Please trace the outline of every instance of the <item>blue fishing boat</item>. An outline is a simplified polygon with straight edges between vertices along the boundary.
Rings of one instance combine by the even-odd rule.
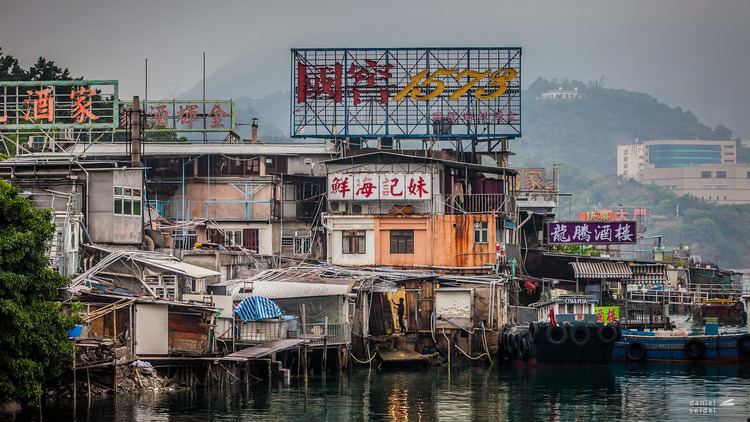
[[[687,362],[701,361],[706,362],[729,362],[750,361],[750,334],[742,333],[732,333],[712,335],[658,335],[652,332],[622,330],[621,339],[615,343],[612,359],[632,361]]]

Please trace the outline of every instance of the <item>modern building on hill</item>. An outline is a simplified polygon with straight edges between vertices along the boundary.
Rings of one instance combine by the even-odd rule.
[[[620,176],[665,187],[680,195],[688,194],[706,200],[726,204],[741,204],[750,203],[750,164],[737,164],[736,151],[736,142],[731,140],[721,141],[697,140],[653,140],[639,143],[618,146],[617,157],[617,174]]]

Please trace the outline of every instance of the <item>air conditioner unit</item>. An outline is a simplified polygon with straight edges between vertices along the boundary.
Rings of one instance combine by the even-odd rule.
[[[362,205],[358,204],[352,204],[351,207],[351,214],[362,214]]]

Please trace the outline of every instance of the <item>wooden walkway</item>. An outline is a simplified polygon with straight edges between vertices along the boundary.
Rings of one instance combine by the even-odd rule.
[[[221,361],[232,361],[239,362],[269,357],[274,353],[292,348],[302,344],[308,344],[313,340],[317,340],[322,336],[307,336],[306,338],[284,339],[272,341],[243,349],[218,359]]]

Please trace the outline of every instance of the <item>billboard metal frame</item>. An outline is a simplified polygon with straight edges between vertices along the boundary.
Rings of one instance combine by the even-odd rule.
[[[382,138],[405,139],[509,139],[521,136],[521,47],[430,47],[426,48],[307,48],[291,49],[290,136],[298,138],[354,138],[369,139]],[[508,79],[502,94],[492,99],[481,98],[481,92],[491,93],[495,72],[511,70],[516,73]],[[377,69],[372,72],[377,82],[367,79],[369,86],[356,85],[366,79],[357,79],[350,73],[369,65],[372,70],[377,62]],[[303,86],[306,94],[312,80],[309,71],[316,72],[325,68],[314,82],[318,90],[309,95],[299,95]],[[418,98],[420,93],[427,94],[438,89],[427,90],[433,83],[442,85],[439,96],[431,98]],[[363,105],[355,105],[354,91],[359,90],[365,98]],[[449,130],[438,130],[436,115],[452,117],[441,117],[444,125],[448,122]],[[483,79],[472,80],[467,71],[477,74],[484,73]],[[411,94],[394,99],[397,94],[402,94],[410,85],[412,90]],[[462,95],[451,98],[447,96],[468,86]],[[377,101],[378,92],[384,96],[385,101]],[[389,79],[383,78],[383,70],[388,71]],[[321,99],[320,91],[329,95]],[[305,67],[300,71],[300,62]],[[337,97],[330,95],[335,90]],[[338,78],[334,86],[334,75]]]
[[[62,81],[0,81],[0,94],[5,102],[10,94],[17,100],[13,102],[16,113],[20,113],[20,98],[28,95],[20,93],[21,88],[26,87],[50,87],[54,89],[57,87],[67,87],[84,86],[88,87],[105,86],[111,86],[113,91],[103,94],[107,97],[112,96],[110,101],[113,109],[110,115],[105,116],[112,122],[100,123],[90,122],[84,123],[24,123],[4,124],[0,125],[0,130],[7,131],[14,131],[62,129],[116,129],[119,125],[119,88],[117,80],[66,80]],[[15,92],[9,93],[7,88],[15,88]],[[15,120],[18,121],[18,114],[16,114]],[[2,103],[0,106],[6,105],[8,103]],[[53,98],[57,95],[55,90]]]

